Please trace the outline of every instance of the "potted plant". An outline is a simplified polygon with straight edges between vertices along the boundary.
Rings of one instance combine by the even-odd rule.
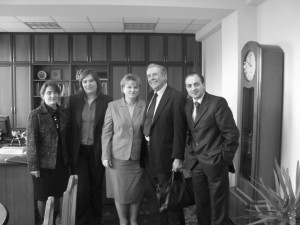
[[[299,160],[297,163],[296,174],[295,191],[293,190],[291,180],[289,174],[288,169],[280,168],[278,165],[277,161],[275,161],[276,168],[274,171],[275,182],[276,186],[276,190],[274,190],[269,187],[265,185],[262,179],[258,182],[254,180],[250,185],[259,193],[263,200],[263,208],[261,203],[257,204],[254,204],[254,209],[249,210],[247,217],[258,219],[254,222],[249,223],[249,225],[260,224],[265,223],[263,224],[293,225],[300,224],[300,173]]]

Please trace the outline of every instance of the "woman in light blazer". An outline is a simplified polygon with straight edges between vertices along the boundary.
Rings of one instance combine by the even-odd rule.
[[[139,90],[141,82],[138,76],[131,74],[126,74],[120,82],[121,90],[124,96],[120,99],[109,103],[106,113],[102,133],[102,162],[106,169],[107,198],[114,198],[121,225],[126,225],[130,222],[131,225],[136,225],[139,205],[143,194],[144,186],[144,170],[140,164],[141,148],[144,137],[142,132],[142,128],[145,106],[145,102],[138,98],[139,94]]]

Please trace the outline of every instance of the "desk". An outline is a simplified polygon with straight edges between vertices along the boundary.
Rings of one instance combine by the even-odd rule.
[[[7,211],[4,206],[0,203],[0,224],[4,224],[5,220],[6,222],[7,217],[8,213],[7,215]]]
[[[0,155],[0,202],[5,205],[9,213],[9,218],[8,225],[35,225],[34,214],[34,205],[33,188],[31,176],[29,172],[26,164],[12,163],[8,163],[4,161],[9,156],[5,155]]]

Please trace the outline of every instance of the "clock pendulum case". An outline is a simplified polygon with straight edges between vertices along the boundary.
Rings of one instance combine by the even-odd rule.
[[[241,104],[241,127],[239,127],[241,135],[240,148],[239,168],[237,175],[237,185],[234,189],[235,195],[246,196],[246,200],[257,201],[259,197],[249,184],[250,177],[258,181],[261,177],[264,183],[272,188],[275,186],[273,172],[275,165],[275,158],[279,164],[280,162],[281,135],[283,97],[283,52],[280,47],[272,45],[262,45],[253,41],[246,43],[242,49],[241,56],[241,90],[240,94]]]

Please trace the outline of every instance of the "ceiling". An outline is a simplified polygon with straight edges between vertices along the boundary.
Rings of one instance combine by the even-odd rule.
[[[263,0],[142,0],[50,0],[0,0],[0,32],[134,32],[157,33],[186,33],[195,34],[206,26],[218,23],[225,17],[240,7],[246,4],[256,5]],[[27,25],[34,22],[37,27],[36,29],[31,28]],[[55,30],[51,25],[59,25]],[[131,25],[131,27],[126,28],[126,25]]]

